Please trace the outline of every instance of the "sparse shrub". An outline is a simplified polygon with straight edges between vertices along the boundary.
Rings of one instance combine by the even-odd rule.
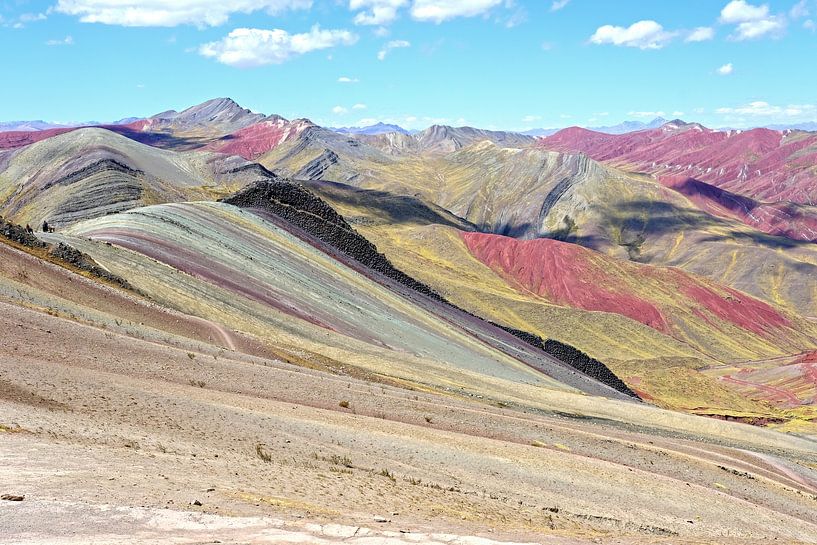
[[[190,385],[195,386],[200,388],[204,388],[206,384],[204,381],[191,379],[190,382],[189,380]]]
[[[393,482],[396,482],[396,479],[393,474],[386,469],[382,469],[378,474],[385,477],[389,479]]]
[[[343,408],[349,408],[350,406],[350,405],[349,401],[345,400],[343,400],[339,402],[339,406]]]
[[[431,415],[425,415],[424,418],[427,424],[428,423],[432,423],[432,419],[433,420]]]
[[[190,360],[194,360],[195,358],[195,354],[191,352],[188,352],[187,355]]]
[[[328,459],[332,464],[350,468],[354,467],[351,460],[348,456],[342,456],[334,454]]]

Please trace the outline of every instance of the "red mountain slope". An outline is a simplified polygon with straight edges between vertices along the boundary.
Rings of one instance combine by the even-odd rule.
[[[539,140],[538,147],[565,152],[582,152],[593,158],[626,170],[651,174],[663,184],[685,195],[701,209],[713,215],[737,219],[760,231],[797,240],[817,241],[817,208],[811,205],[817,201],[817,134],[813,133],[756,129],[745,131],[714,131],[698,125],[674,121],[659,128],[618,135],[610,135],[576,127],[569,128]]]
[[[248,160],[253,160],[269,151],[284,141],[301,134],[307,127],[312,126],[311,122],[301,119],[290,121],[277,117],[248,126],[209,144],[206,149],[212,150],[231,155],[238,155]]]
[[[662,179],[697,179],[742,195],[769,202],[787,201],[811,205],[817,201],[817,134],[797,131],[775,131],[767,129],[755,129],[744,131],[715,131],[696,124],[673,122],[659,128],[620,135],[609,135],[575,127],[563,130],[551,136],[540,139],[538,145],[547,149],[566,152],[582,152],[597,160],[604,161],[626,169],[658,175]]]
[[[462,237],[472,255],[520,289],[533,293],[559,305],[620,314],[684,341],[697,325],[705,325],[710,335],[714,330],[729,335],[731,331],[742,330],[774,342],[788,337],[793,322],[768,304],[735,290],[721,286],[673,268],[661,268],[618,260],[578,245],[547,239],[522,240],[496,235],[462,232]]]

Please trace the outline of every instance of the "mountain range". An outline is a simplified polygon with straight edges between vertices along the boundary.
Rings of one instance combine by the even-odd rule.
[[[113,125],[38,127],[0,133],[0,337],[0,437],[30,452],[43,448],[78,465],[90,456],[108,460],[105,486],[112,504],[136,501],[142,481],[151,485],[149,507],[181,506],[255,516],[271,509],[313,520],[370,520],[374,509],[379,524],[435,524],[477,533],[494,526],[529,537],[555,531],[577,543],[613,531],[631,544],[668,537],[715,544],[725,534],[741,539],[815,542],[817,422],[817,134],[795,129],[716,130],[678,120],[592,129],[570,127],[545,137],[440,124],[412,133],[394,126],[330,129],[309,121],[251,112],[226,97]],[[80,469],[59,478],[86,492]],[[202,471],[219,476],[217,485],[201,481]]]
[[[142,119],[138,117],[128,117],[110,123],[88,122],[61,124],[39,120],[23,121],[0,122],[0,132],[23,131],[35,131],[73,127],[105,125],[126,125]],[[408,135],[414,134],[421,131],[405,129],[397,124],[378,122],[373,124],[364,126],[327,127],[331,130],[342,134],[363,135],[375,135],[393,133],[400,133]],[[627,120],[614,125],[589,127],[588,130],[610,134],[622,134],[649,129],[654,129],[666,124],[668,120],[659,116],[647,122],[636,120]],[[797,130],[817,132],[817,122],[807,122],[790,124],[773,124],[758,127],[774,130]],[[564,128],[536,128],[518,131],[521,135],[540,137],[549,136],[558,132]],[[151,116],[153,118],[169,118],[180,113],[172,110]],[[217,108],[219,103],[231,99],[215,99],[210,107]],[[731,130],[728,126],[719,130]]]

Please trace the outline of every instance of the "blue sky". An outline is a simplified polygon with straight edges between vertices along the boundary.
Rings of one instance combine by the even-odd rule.
[[[626,119],[648,119],[656,115],[699,121],[711,126],[748,126],[817,120],[817,0],[758,1],[732,0],[661,1],[513,0],[0,0],[0,47],[4,78],[0,88],[0,120],[41,119],[66,122],[150,115],[166,109],[180,109],[214,97],[227,96],[256,111],[310,119],[325,125],[339,126],[384,121],[415,129],[438,123],[508,129],[613,124]]]

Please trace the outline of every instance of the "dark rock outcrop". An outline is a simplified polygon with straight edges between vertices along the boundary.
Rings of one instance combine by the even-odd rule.
[[[589,376],[633,398],[640,399],[631,389],[604,364],[572,346],[553,339],[544,340],[539,336],[532,333],[491,322],[494,326],[498,327],[522,340],[528,344],[540,349],[561,361]]]
[[[426,285],[410,277],[398,269],[369,241],[354,230],[332,207],[299,184],[282,180],[257,182],[222,200],[223,202],[244,208],[257,208],[271,213],[289,222],[354,259],[365,266],[401,284],[441,302],[446,302],[438,293]]]
[[[25,227],[12,223],[0,218],[0,236],[30,249],[48,249],[49,256],[57,263],[62,263],[87,272],[94,276],[129,290],[133,290],[132,286],[124,279],[111,273],[98,265],[90,256],[62,242],[52,245],[41,240],[35,235],[27,231]]]
[[[612,387],[621,392],[638,399],[637,394],[633,391],[603,363],[589,356],[583,352],[572,346],[552,339],[548,339],[543,346],[544,351],[589,376]]]
[[[49,253],[52,257],[69,264],[76,268],[87,272],[97,277],[129,290],[134,289],[125,279],[113,274],[99,266],[92,258],[69,245],[61,242],[49,249]]]
[[[269,179],[256,182],[221,201],[242,208],[260,210],[277,216],[350,257],[368,268],[434,300],[457,309],[477,319],[484,321],[513,335],[528,344],[543,351],[580,372],[597,380],[626,395],[639,399],[637,395],[601,362],[591,358],[574,347],[552,340],[543,341],[541,337],[524,331],[489,322],[451,303],[434,290],[399,270],[368,240],[355,231],[340,214],[324,201],[298,183],[281,179]]]
[[[30,248],[46,248],[48,245],[36,237],[33,233],[29,233],[25,228],[19,225],[12,223],[0,218],[0,235],[9,240]]]

